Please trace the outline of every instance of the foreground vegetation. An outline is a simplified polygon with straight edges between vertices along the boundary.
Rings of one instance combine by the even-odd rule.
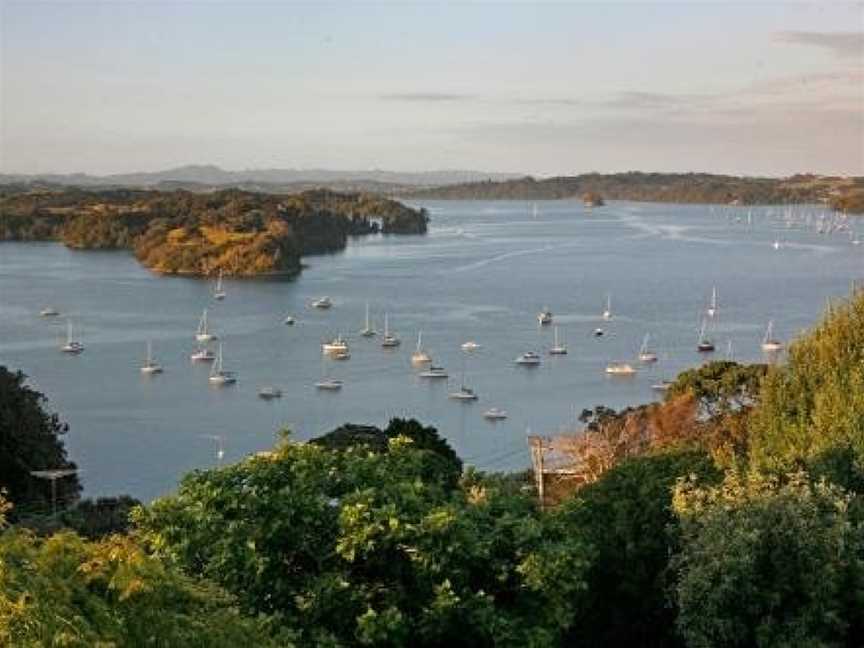
[[[541,509],[529,475],[482,474],[466,468],[437,432],[414,421],[393,420],[387,429],[346,425],[311,443],[294,443],[287,432],[274,450],[223,468],[192,472],[175,493],[133,511],[130,529],[88,541],[69,531],[39,536],[13,514],[23,488],[0,478],[14,507],[0,514],[15,525],[0,533],[0,645],[285,646],[806,646],[857,647],[864,630],[864,292],[833,306],[821,324],[791,347],[787,365],[770,366],[715,362],[681,374],[663,402],[617,412],[600,406],[582,413],[587,430],[569,447],[577,472],[552,485],[553,495]],[[23,421],[2,410],[0,439],[10,439],[9,421]],[[5,382],[10,393],[24,389],[21,380]]]
[[[349,236],[373,233],[425,234],[428,218],[424,211],[411,209],[397,202],[367,194],[342,194],[319,189],[291,195],[273,195],[232,190],[204,193],[125,190],[84,191],[79,189],[7,191],[0,195],[0,240],[58,240],[75,249],[131,249],[145,266],[157,272],[174,274],[211,275],[221,272],[227,275],[293,274],[299,271],[301,256],[343,250]]]
[[[743,177],[692,173],[682,174],[629,172],[613,174],[592,173],[575,176],[564,176],[538,180],[530,177],[512,180],[467,183],[419,190],[405,194],[414,197],[449,199],[504,199],[533,200],[575,198],[590,192],[610,199],[679,203],[750,204],[828,203],[836,209],[860,213],[864,212],[864,177],[851,178],[799,175],[781,179]]]

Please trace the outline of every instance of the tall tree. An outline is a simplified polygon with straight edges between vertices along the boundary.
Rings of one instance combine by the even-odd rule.
[[[50,482],[33,476],[32,471],[59,469],[75,469],[75,464],[68,460],[62,437],[68,430],[68,425],[60,421],[57,415],[46,412],[43,406],[46,400],[43,394],[26,385],[26,376],[21,372],[12,372],[0,365],[0,488],[6,488],[8,499],[16,505],[13,515],[33,510],[44,512],[50,509],[52,502],[52,491]],[[75,500],[81,491],[81,483],[75,474],[57,480],[56,485],[57,502],[69,502]]]

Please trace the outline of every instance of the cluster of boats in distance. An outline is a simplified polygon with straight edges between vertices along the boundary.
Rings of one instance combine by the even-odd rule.
[[[208,381],[215,386],[228,386],[237,383],[237,373],[224,368],[222,343],[210,327],[207,308],[202,313],[194,337],[196,345],[189,357],[191,361],[212,363]],[[345,361],[352,357],[348,338],[338,335],[322,343],[322,378],[314,383],[315,389],[323,391],[340,391],[344,382],[328,376],[326,360]],[[650,346],[651,336],[646,332],[637,356],[637,364],[623,361],[609,363],[605,369],[606,375],[624,377],[635,375],[639,370],[635,365],[648,366],[658,362],[659,356]],[[432,357],[423,346],[421,330],[410,360],[419,378],[431,380],[450,379],[445,367],[434,364]],[[715,287],[703,312],[696,350],[705,355],[715,351],[715,344],[707,333],[709,322],[719,315],[718,292]],[[482,347],[476,340],[469,340],[461,344],[463,364],[459,386],[448,394],[450,399],[467,402],[479,400],[478,394],[465,382],[465,358]],[[78,355],[85,350],[84,344],[74,334],[72,321],[67,318],[67,335],[59,350],[67,354]],[[385,313],[380,345],[383,349],[394,349],[401,346],[401,339],[390,328],[389,314]],[[773,321],[769,321],[761,345],[761,350],[767,354],[775,354],[783,349],[783,343],[774,337]],[[163,374],[163,367],[154,359],[152,342],[147,341],[145,359],[139,370],[144,375]],[[522,352],[514,360],[515,365],[523,367],[536,367],[542,365],[542,356],[534,350]],[[553,344],[547,351],[550,356],[566,356],[569,348],[560,337],[558,326],[553,326]],[[369,305],[367,301],[364,325],[358,334],[365,339],[379,336],[370,319]],[[540,328],[553,325],[555,316],[547,306],[536,315]],[[282,390],[274,386],[259,388],[258,397],[268,400],[282,397]],[[492,407],[483,413],[484,418],[493,421],[507,419],[507,411]],[[310,302],[311,309],[328,310],[334,306],[330,297],[325,296]],[[607,294],[601,318],[606,323],[613,319],[611,293]],[[220,274],[212,297],[221,302],[226,295]],[[42,318],[58,318],[61,314],[56,308],[48,307],[39,312]],[[651,385],[654,391],[666,391],[672,383],[666,379]],[[297,320],[289,314],[282,322],[292,327]],[[602,337],[605,332],[601,326],[593,330],[594,337]],[[731,356],[731,339],[726,353]],[[211,343],[216,343],[216,351],[210,348]]]

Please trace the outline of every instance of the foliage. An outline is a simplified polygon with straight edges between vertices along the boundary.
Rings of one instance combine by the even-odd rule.
[[[303,645],[520,646],[554,645],[571,621],[583,589],[589,551],[555,515],[541,516],[528,495],[484,481],[473,473],[461,487],[453,490],[448,474],[440,474],[440,452],[418,448],[407,436],[390,438],[388,452],[374,452],[364,445],[334,452],[314,444],[283,443],[271,456],[253,458],[231,467],[188,475],[175,496],[161,499],[137,513],[137,524],[155,552],[188,571],[212,578],[237,595],[245,611],[279,615],[287,625],[298,628]]]
[[[296,194],[280,195],[228,190],[205,193],[120,190],[85,191],[73,188],[56,191],[11,192],[0,195],[0,240],[61,240],[74,249],[134,249],[137,258],[147,267],[162,273],[209,275],[221,272],[229,275],[294,274],[300,270],[299,256],[343,250],[348,236],[374,233],[421,234],[427,230],[428,214],[392,200],[369,194],[311,190]]]
[[[363,447],[375,452],[389,452],[390,442],[398,437],[403,436],[411,440],[413,449],[428,450],[436,454],[440,459],[438,466],[434,466],[434,477],[440,477],[445,484],[455,488],[462,473],[463,465],[461,460],[446,441],[442,439],[435,428],[424,426],[414,419],[405,419],[393,418],[384,431],[372,426],[346,424],[309,442],[329,449],[342,451]]]
[[[20,512],[38,511],[46,512],[51,510],[52,499],[50,482],[34,477],[30,471],[63,468],[74,469],[76,465],[68,460],[62,437],[69,428],[56,414],[49,414],[44,410],[45,396],[24,383],[27,377],[21,372],[10,372],[5,366],[0,366],[0,488],[6,489],[8,499],[15,504]],[[81,486],[76,474],[56,481],[58,503],[74,501],[80,492]]]
[[[837,194],[830,199],[830,204],[833,209],[852,213],[864,213],[864,187],[860,187],[856,189],[852,189]]]
[[[720,487],[701,487],[693,480],[684,480],[677,486],[673,504],[680,521],[682,550],[673,562],[679,574],[676,596],[680,610],[677,625],[688,646],[695,648],[719,646],[851,646],[864,628],[864,528],[849,515],[849,498],[840,488],[824,482],[813,484],[802,474],[791,474],[777,481],[754,476],[748,478],[731,473]]]
[[[832,306],[818,325],[807,335],[790,346],[787,365],[771,369],[764,382],[760,406],[752,417],[751,460],[758,469],[779,472],[817,462],[827,466],[820,458],[826,453],[833,453],[848,448],[854,458],[855,469],[859,477],[864,477],[864,360],[864,291],[858,291],[848,302]],[[828,473],[832,479],[840,479],[841,475]]]
[[[42,540],[24,529],[0,530],[0,646],[142,646],[147,645],[233,648],[240,645],[273,646],[259,621],[241,617],[226,594],[214,586],[183,576],[143,553],[131,538],[117,535],[93,544],[67,531]],[[289,645],[287,634],[278,645]]]
[[[694,475],[709,483],[719,481],[719,472],[705,453],[696,451],[676,451],[626,460],[605,473],[598,481],[581,489],[576,497],[562,506],[559,514],[565,517],[569,528],[597,550],[587,575],[588,586],[585,605],[573,625],[567,645],[592,646],[668,646],[678,644],[674,632],[675,609],[667,603],[667,568],[670,555],[675,546],[675,534],[669,531],[675,520],[671,505],[673,488],[678,478]]]
[[[611,174],[588,173],[576,176],[564,176],[537,180],[531,177],[494,182],[486,181],[444,186],[410,192],[412,196],[427,198],[452,199],[507,199],[532,200],[573,198],[588,193],[599,194],[609,199],[679,203],[704,203],[779,204],[824,202],[834,195],[864,190],[864,178],[842,178],[800,175],[782,179],[743,177],[697,173],[653,173],[628,172]]]
[[[767,365],[761,364],[744,365],[730,361],[713,361],[697,368],[686,370],[679,374],[667,392],[666,401],[690,392],[696,399],[702,412],[709,417],[723,416],[742,409],[753,407],[757,402],[762,380],[767,372]]]

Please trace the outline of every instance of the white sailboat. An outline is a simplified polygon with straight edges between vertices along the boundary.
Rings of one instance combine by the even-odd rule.
[[[606,305],[602,315],[603,320],[610,321],[613,317],[611,305],[611,293],[607,293]]]
[[[341,390],[343,383],[341,380],[334,379],[329,376],[327,369],[326,358],[322,358],[322,378],[318,381],[315,384],[316,389],[327,391],[336,391]]]
[[[220,269],[218,276],[215,288],[213,295],[214,299],[219,300],[223,300],[226,296],[223,286],[223,273]]]
[[[709,353],[715,351],[715,346],[712,340],[706,336],[707,321],[703,318],[701,325],[697,346],[697,351],[704,353]]]
[[[708,308],[707,308],[706,312],[708,316],[713,318],[718,312],[718,302],[717,289],[715,285],[712,289],[712,293]]]
[[[365,324],[364,328],[360,332],[363,337],[374,337],[377,333],[374,329],[371,324],[370,317],[370,307],[369,302],[366,302],[365,309]]]
[[[223,352],[222,343],[219,343],[216,361],[211,369],[209,377],[209,382],[214,385],[223,386],[236,383],[236,373],[231,371],[224,370],[223,365]]]
[[[147,343],[147,350],[145,362],[140,368],[141,373],[149,375],[155,374],[163,372],[163,367],[154,361],[152,353],[152,344],[149,340]]]
[[[780,351],[783,347],[783,343],[773,337],[773,320],[768,322],[766,331],[760,348],[765,352],[775,352]]]
[[[417,346],[411,357],[411,363],[416,366],[428,364],[432,362],[432,358],[422,347],[422,331],[418,331]]]
[[[639,353],[639,361],[646,364],[653,363],[658,361],[658,356],[654,351],[650,349],[649,344],[650,334],[645,334]]]
[[[549,355],[565,355],[569,352],[565,343],[559,342],[559,333],[557,325],[553,332],[554,339],[553,342],[553,346],[549,350]]]
[[[67,321],[67,335],[66,342],[61,347],[61,351],[68,354],[81,354],[84,350],[84,346],[82,342],[74,338],[73,334],[71,321]]]
[[[393,348],[397,347],[401,344],[401,340],[394,334],[389,331],[389,317],[387,313],[385,313],[384,320],[384,334],[382,339],[381,346],[385,348]]]
[[[474,401],[478,399],[476,392],[472,389],[466,386],[465,381],[466,366],[465,357],[463,357],[461,381],[458,389],[449,393],[448,396],[451,399],[463,401]]]
[[[208,326],[208,313],[207,309],[204,309],[196,332],[195,339],[199,342],[208,342],[218,340],[217,336],[209,331]]]

